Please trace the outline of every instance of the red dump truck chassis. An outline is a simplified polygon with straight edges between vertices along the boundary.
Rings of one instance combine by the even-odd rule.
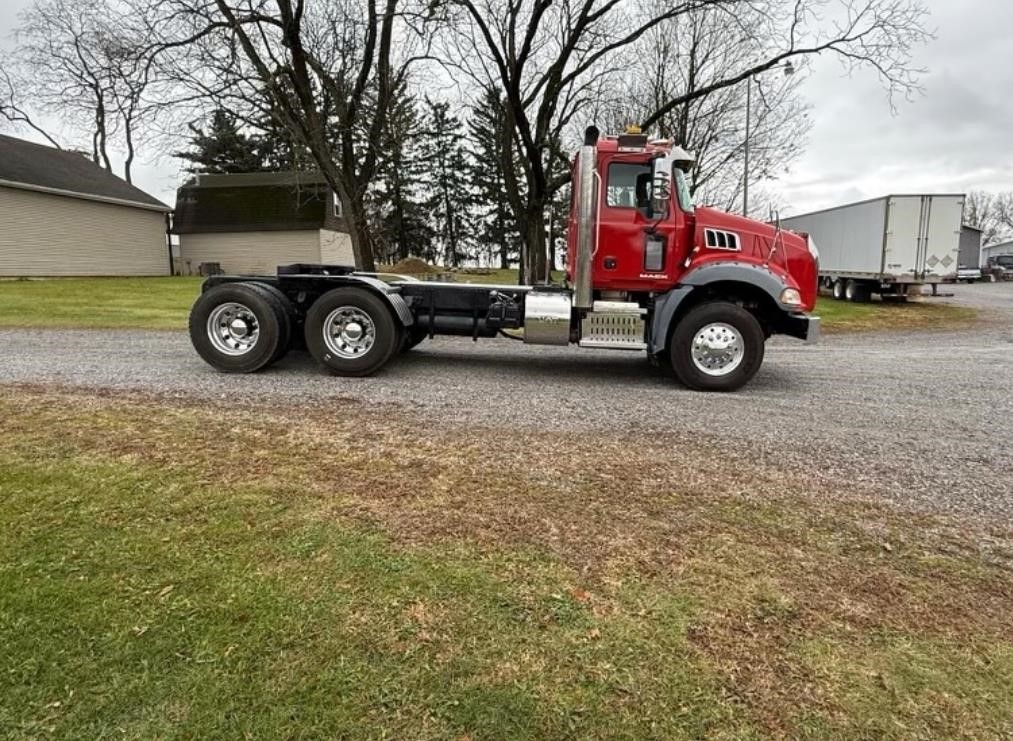
[[[190,335],[197,352],[212,366],[225,372],[255,372],[277,360],[295,344],[303,344],[319,363],[336,375],[361,376],[376,372],[393,357],[438,334],[488,338],[504,335],[526,343],[641,352],[671,367],[678,380],[692,389],[723,391],[738,389],[752,378],[762,363],[766,338],[779,333],[813,343],[819,336],[819,318],[810,315],[817,297],[818,251],[810,238],[772,225],[693,205],[687,179],[693,156],[668,141],[652,141],[638,133],[603,138],[592,126],[574,160],[565,283],[561,285],[483,285],[419,281],[406,277],[363,273],[342,265],[281,265],[274,276],[215,276],[208,279],[190,315]]]

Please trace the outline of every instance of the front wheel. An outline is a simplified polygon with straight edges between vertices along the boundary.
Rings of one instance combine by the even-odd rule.
[[[764,332],[756,317],[739,305],[726,302],[709,302],[691,309],[678,323],[673,333],[670,346],[671,364],[677,378],[690,389],[712,391],[734,391],[746,384],[756,373],[762,363],[765,347]]]
[[[367,376],[382,367],[401,344],[401,334],[392,314],[382,299],[367,290],[351,287],[336,288],[323,295],[313,304],[307,313],[304,326],[307,347],[315,359],[334,374],[345,376]]]

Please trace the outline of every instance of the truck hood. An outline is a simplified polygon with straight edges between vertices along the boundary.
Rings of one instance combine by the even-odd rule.
[[[699,207],[695,209],[697,228],[714,228],[734,231],[742,236],[744,246],[753,240],[748,239],[749,236],[772,240],[777,232],[776,226],[767,223],[726,212],[710,207]],[[782,229],[781,234],[785,244],[797,249],[808,250],[806,239],[793,232]]]
[[[802,295],[806,310],[810,312],[814,308],[818,291],[818,270],[817,259],[811,250],[808,237],[782,228],[779,237],[776,226],[709,207],[698,206],[695,210],[696,245],[707,245],[705,230],[712,229],[735,233],[738,237],[742,258],[747,261],[768,264],[772,271],[781,273],[786,282],[799,290]],[[728,249],[714,249],[711,254],[727,257]],[[771,246],[774,242],[777,235],[777,248],[771,256]]]

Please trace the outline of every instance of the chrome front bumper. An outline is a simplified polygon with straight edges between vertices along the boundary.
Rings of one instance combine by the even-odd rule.
[[[789,314],[781,328],[781,332],[788,335],[804,341],[808,344],[814,344],[818,343],[821,337],[821,318],[817,316],[811,316],[803,314]]]

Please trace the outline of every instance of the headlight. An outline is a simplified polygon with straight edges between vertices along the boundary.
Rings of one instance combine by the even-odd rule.
[[[808,249],[814,260],[819,261],[819,251],[816,245],[815,241],[811,235],[807,238],[808,245]]]
[[[785,288],[780,295],[780,301],[783,305],[794,306],[800,306],[803,304],[800,292],[796,289],[792,288]]]

